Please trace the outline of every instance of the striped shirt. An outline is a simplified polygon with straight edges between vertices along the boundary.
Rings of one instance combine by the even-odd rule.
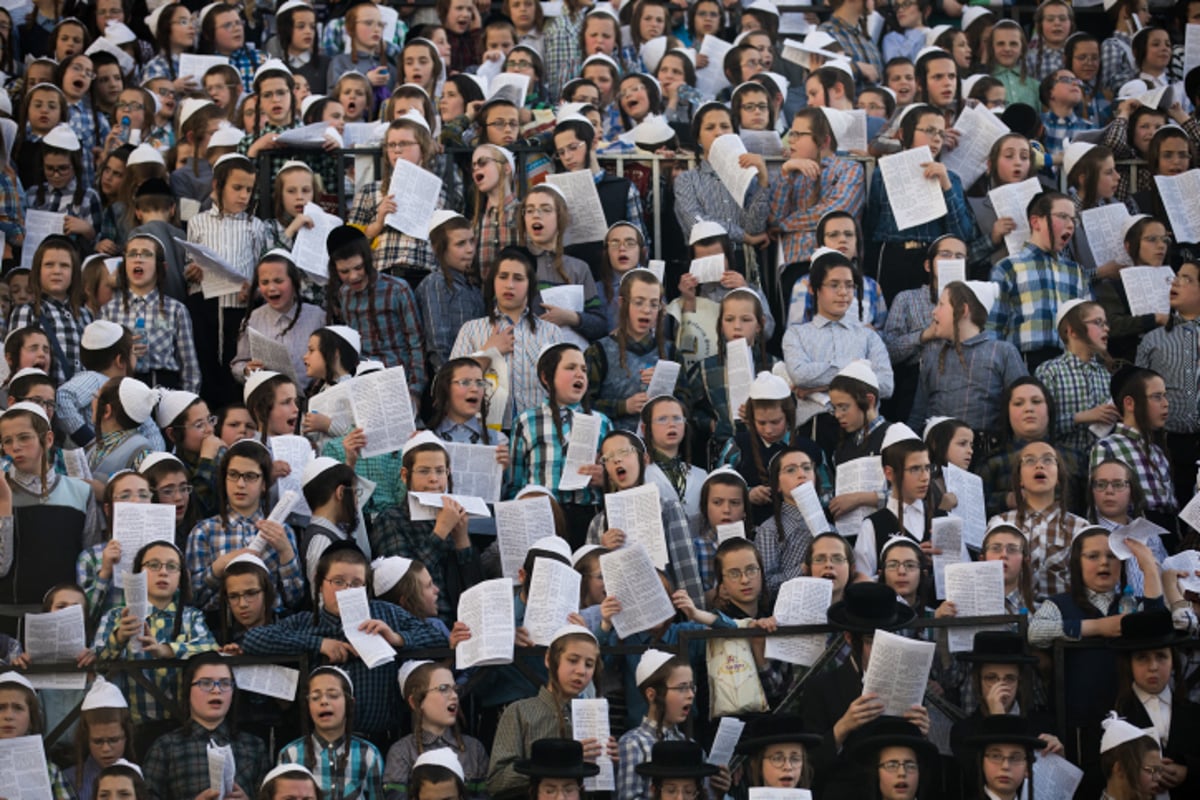
[[[811,322],[800,325],[789,325],[783,336],[784,360],[789,374],[797,387],[806,389],[827,386],[840,370],[852,361],[867,358],[880,381],[880,398],[891,398],[894,386],[893,372],[886,348],[878,334],[872,329],[853,320],[831,320],[818,313]]]
[[[840,46],[842,51],[854,62],[869,63],[877,72],[881,81],[884,76],[884,64],[881,52],[873,40],[866,35],[859,26],[850,24],[835,16],[833,16],[818,26],[818,30],[830,34]],[[857,89],[861,90],[866,86],[861,74],[856,77]]]
[[[509,473],[506,481],[507,491],[514,495],[517,490],[531,484],[540,485],[551,489],[558,503],[597,504],[601,498],[599,490],[591,486],[581,490],[561,491],[558,487],[566,460],[566,451],[574,415],[585,413],[581,405],[560,406],[562,436],[560,440],[554,424],[549,404],[545,403],[537,407],[526,409],[515,418],[511,436]],[[610,420],[600,412],[592,412],[600,421],[599,441],[603,440],[613,427]],[[588,463],[595,461],[593,454]]]
[[[249,313],[246,327],[239,335],[236,354],[230,365],[231,373],[239,383],[244,381],[244,369],[251,359],[248,329],[252,329],[269,338],[284,345],[288,350],[292,367],[302,387],[308,384],[303,358],[307,350],[308,341],[312,334],[326,324],[326,313],[321,307],[310,303],[304,303],[298,308],[294,305],[281,314],[265,303]]]
[[[756,179],[752,182],[746,196],[744,206],[735,199],[721,181],[712,165],[706,160],[702,160],[698,167],[681,173],[675,179],[675,213],[685,240],[689,238],[692,227],[701,220],[716,222],[724,226],[734,244],[743,242],[747,235],[756,235],[765,231],[769,212],[770,191],[760,186]]]
[[[224,214],[215,206],[193,216],[187,226],[188,241],[201,244],[215,251],[224,261],[235,269],[248,283],[252,281],[255,268],[259,259],[273,244],[269,225],[263,220],[244,211],[234,214]],[[221,308],[244,308],[246,304],[235,293],[218,297]]]
[[[426,340],[426,353],[433,370],[439,369],[449,358],[459,332],[465,323],[486,314],[482,293],[478,285],[470,284],[465,273],[453,269],[443,268],[420,283],[417,292]]]
[[[201,387],[201,377],[190,314],[183,304],[173,298],[162,296],[156,288],[143,297],[129,292],[127,300],[115,295],[101,310],[101,317],[121,325],[135,333],[137,320],[144,320],[144,336],[147,352],[137,358],[137,372],[135,376],[148,381],[150,372],[157,370],[179,371],[181,378],[181,388],[198,394]]]
[[[1173,433],[1193,433],[1200,430],[1200,333],[1200,319],[1185,320],[1175,315],[1173,327],[1169,330],[1165,327],[1157,328],[1144,336],[1137,350],[1136,362],[1138,366],[1152,369],[1163,376],[1169,400],[1169,406],[1166,430]]]
[[[917,365],[922,351],[929,348],[933,342],[921,343],[921,335],[931,324],[934,304],[928,287],[921,287],[901,291],[894,298],[891,309],[887,311],[887,317],[883,337],[890,357],[895,367],[906,364]],[[866,285],[864,280],[864,294]]]

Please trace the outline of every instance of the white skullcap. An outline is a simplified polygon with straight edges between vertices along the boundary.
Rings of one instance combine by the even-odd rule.
[[[535,541],[530,547],[531,552],[535,550],[551,553],[560,556],[568,562],[572,560],[572,554],[568,542],[564,539],[556,535],[549,535],[541,538]]]
[[[181,470],[186,471],[186,468],[181,460],[173,454],[162,451],[155,451],[150,453],[139,463],[137,471],[144,476],[149,469],[161,463],[168,462],[174,462],[177,467]]]
[[[313,10],[312,6],[304,0],[286,0],[288,1],[279,6],[275,12],[276,17],[288,12],[299,9]]]
[[[1063,158],[1063,174],[1069,176],[1071,172],[1082,156],[1097,145],[1088,142],[1080,141],[1068,141],[1064,143]]]
[[[257,82],[261,78],[270,74],[276,73],[282,76],[291,76],[292,72],[282,60],[274,58],[269,58],[256,69],[253,78],[253,82]]]
[[[306,115],[311,106],[318,102],[327,98],[327,96],[323,94],[310,94],[301,101],[300,108],[300,112],[302,117]]]
[[[102,676],[97,676],[84,698],[80,707],[81,711],[87,711],[100,708],[128,708],[128,703],[120,689]]]
[[[944,422],[952,420],[954,418],[947,416],[933,416],[928,419],[923,430],[923,439],[928,440],[929,437],[932,430],[939,425]]]
[[[405,120],[417,124],[427,132],[431,132],[430,126],[428,122],[421,113],[411,108],[397,116],[394,121],[398,121]]]
[[[328,470],[344,463],[330,457],[324,456],[320,456],[313,459],[306,464],[302,472],[301,481],[302,488],[306,486]]]
[[[254,371],[246,378],[243,393],[243,402],[249,405],[249,399],[254,392],[264,383],[272,378],[279,377],[281,373],[271,370],[264,369]]]
[[[137,146],[129,155],[127,161],[127,165],[132,166],[138,164],[157,164],[165,167],[166,163],[164,157],[158,150],[148,143],[144,143]]]
[[[778,7],[769,0],[754,0],[754,2],[745,7],[744,11],[761,11],[772,15],[778,18],[780,14]]]
[[[159,393],[138,379],[126,377],[122,378],[118,386],[118,394],[122,407],[129,418],[139,425],[149,419],[159,399]]]
[[[706,239],[727,235],[729,231],[717,222],[705,220],[699,220],[693,226],[689,236],[689,246]]]
[[[993,12],[988,8],[984,6],[976,6],[972,5],[967,7],[962,10],[961,21],[961,26],[964,31],[976,21],[985,15],[993,15]]]
[[[533,484],[529,484],[518,491],[515,497],[518,500],[533,494],[545,495],[553,497],[553,493],[547,488],[541,485]]]
[[[219,157],[214,165],[214,170],[220,167],[225,163],[233,161],[238,161],[242,162],[247,166],[241,167],[249,172],[253,167],[253,161],[246,155],[238,153],[229,153]],[[212,142],[210,138],[210,146],[212,146]]]
[[[590,56],[583,61],[580,70],[580,74],[588,66],[593,63],[604,63],[612,67],[617,70],[618,76],[621,72],[621,68],[614,59],[607,55],[602,53],[597,53]]]
[[[270,570],[262,559],[258,556],[252,553],[242,553],[231,560],[227,566],[227,568],[239,563],[243,563],[250,564],[270,574]]]
[[[399,668],[397,676],[398,684],[402,697],[406,695],[406,685],[413,672],[420,667],[424,665],[434,663],[432,660],[425,660],[415,659],[407,661]]]
[[[904,423],[900,422],[893,422],[888,426],[880,448],[881,452],[885,450],[892,445],[904,441],[911,440],[922,441],[912,429]]]
[[[125,329],[119,324],[106,320],[97,320],[88,324],[84,329],[81,340],[81,347],[86,350],[101,350],[111,347],[121,340]]]
[[[137,765],[123,758],[119,758],[110,766],[119,766],[128,768],[137,773],[140,777],[144,777],[142,769]]]
[[[297,773],[312,780],[316,783],[316,778],[308,768],[299,763],[290,762],[277,765],[267,772],[260,785],[260,789],[271,781],[277,778]]]
[[[361,337],[357,330],[351,327],[343,325],[327,325],[324,329],[333,333],[351,346],[355,352],[361,354]]]
[[[60,123],[44,136],[42,141],[47,145],[55,148],[72,152],[81,150],[81,145],[79,139],[70,126],[64,123]]]
[[[148,29],[152,37],[156,36],[158,22],[164,10],[170,3],[164,3],[153,10],[150,14],[143,18],[144,23]]]
[[[428,232],[429,237],[440,226],[454,219],[466,219],[462,215],[455,211],[446,209],[435,210],[429,221]]]
[[[580,561],[586,557],[591,553],[595,551],[605,549],[600,545],[584,545],[574,552],[571,557],[571,561],[572,567],[577,567]]]
[[[857,359],[852,361],[842,368],[836,375],[854,379],[866,384],[872,388],[877,392],[879,391],[879,379],[870,362],[865,359]]]
[[[160,428],[166,428],[193,403],[201,398],[197,395],[191,392],[180,390],[163,390],[156,414],[156,422]]]
[[[89,56],[102,52],[109,54],[117,60],[119,69],[123,73],[131,72],[135,64],[134,59],[117,45],[119,44],[111,38],[114,26],[120,26],[132,36],[132,31],[129,31],[128,27],[116,22],[110,22],[105,36],[97,37],[83,53]],[[134,41],[133,37],[127,41]]]
[[[246,135],[238,129],[226,122],[222,122],[216,131],[210,137],[208,146],[211,148],[216,147],[236,147]]]
[[[1066,315],[1074,308],[1088,301],[1088,298],[1071,298],[1059,304],[1055,316],[1055,329],[1061,326],[1061,324]]]
[[[999,295],[1000,288],[999,284],[989,281],[977,281],[969,280],[964,283],[984,308],[989,314]]]
[[[646,681],[656,673],[662,666],[675,657],[672,653],[650,648],[643,653],[635,672],[635,679],[637,687],[642,688]]]
[[[1147,214],[1134,214],[1129,217],[1122,226],[1121,233],[1121,239],[1124,240],[1132,228],[1140,221],[1144,219],[1149,219],[1152,217]]]
[[[216,106],[211,100],[194,98],[189,97],[182,101],[180,113],[180,127],[186,124],[192,115],[197,111],[207,106]]]
[[[0,674],[0,686],[7,683],[13,683],[21,686],[33,692],[37,692],[29,680],[22,674],[14,670],[11,670]]]
[[[676,136],[676,132],[662,115],[650,114],[632,130],[634,142],[637,146],[650,146],[664,144]]]
[[[942,24],[933,27],[926,30],[925,37],[925,43],[926,47],[931,48],[935,47],[936,40],[944,33],[951,30],[951,25]]]
[[[982,73],[980,74],[971,75],[962,79],[962,93],[964,97],[968,96],[978,81],[985,77]]]
[[[1102,754],[1123,744],[1147,736],[1157,742],[1158,738],[1154,728],[1141,729],[1135,726],[1123,718],[1119,717],[1115,711],[1110,711],[1107,717],[1101,722],[1103,733],[1099,751]]]
[[[437,446],[448,453],[445,442],[433,433],[427,430],[422,430],[410,438],[404,445],[402,449],[402,456],[406,455],[415,448],[423,445],[432,444]]]
[[[457,755],[448,746],[435,749],[423,751],[413,764],[413,769],[423,766],[438,766],[449,770],[455,774],[459,780],[465,781],[465,773]]]
[[[880,550],[879,559],[880,566],[882,566],[884,556],[891,547],[898,545],[906,545],[920,549],[919,543],[909,536],[897,533],[889,536]]]
[[[552,647],[555,642],[560,639],[570,635],[585,635],[589,637],[598,644],[595,634],[586,627],[575,624],[567,624],[557,629],[552,636],[548,646]]]
[[[413,565],[413,560],[399,556],[388,556],[375,559],[371,564],[374,593],[376,597],[381,597],[397,585]]]
[[[667,43],[667,38],[664,34],[644,42],[640,50],[640,56],[647,71],[653,73],[657,68],[666,51]]]
[[[770,372],[764,371],[758,373],[751,385],[748,397],[753,400],[782,400],[790,396],[791,391],[786,382],[778,376]]]

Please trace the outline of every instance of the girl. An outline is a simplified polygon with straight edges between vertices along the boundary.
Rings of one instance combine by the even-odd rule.
[[[101,206],[98,194],[83,178],[80,141],[68,125],[61,124],[46,134],[42,142],[42,173],[45,177],[45,182],[29,188],[24,197],[25,210],[33,209],[65,214],[62,230],[84,249],[90,249],[100,228]]]
[[[136,331],[140,341],[135,345],[136,365],[135,375],[147,385],[200,392],[201,377],[190,315],[181,302],[164,294],[161,284],[166,280],[166,263],[163,243],[152,234],[130,236],[125,246],[123,268],[117,272],[117,294],[102,310],[102,317]]]
[[[366,76],[372,88],[376,105],[389,96],[392,88],[396,85],[397,73],[395,66],[391,65],[383,38],[384,23],[379,9],[372,4],[363,4],[347,11],[345,15],[345,30],[348,41],[348,52],[335,55],[330,58],[326,79],[328,86],[336,83],[341,75],[352,70]],[[405,58],[402,52],[401,61]]]
[[[326,323],[326,315],[319,305],[305,302],[301,290],[302,276],[289,254],[279,249],[273,249],[259,261],[254,273],[254,296],[262,303],[246,317],[238,337],[237,353],[230,366],[234,379],[243,383],[250,374],[265,367],[263,362],[251,358],[250,330],[284,345],[290,355],[291,368],[296,375],[308,375],[306,357],[312,336]],[[311,181],[311,174],[300,170],[292,170],[307,175]]]
[[[650,780],[642,775],[637,768],[650,760],[653,747],[659,742],[691,741],[684,729],[690,729],[689,721],[696,691],[693,671],[687,658],[651,648],[643,654],[637,668],[637,686],[648,707],[648,712],[639,726],[626,732],[618,741],[619,752],[617,778],[620,796],[632,798],[650,798]]]
[[[270,567],[282,608],[296,608],[303,596],[303,575],[297,552],[295,535],[289,526],[265,518],[264,507],[274,483],[270,454],[265,446],[256,441],[241,441],[228,448],[221,460],[217,478],[217,505],[219,514],[199,522],[188,538],[187,567],[196,591],[195,606],[204,609],[215,609],[217,605],[217,587],[225,569],[240,549],[257,542],[255,549]]]
[[[685,515],[676,498],[660,494],[662,525],[664,531],[668,565],[665,571],[671,583],[679,589],[685,590],[695,603],[702,603],[704,595],[700,577],[696,553],[691,546],[691,539]],[[600,447],[600,461],[605,473],[604,490],[608,493],[614,493],[644,485],[646,464],[645,446],[639,437],[627,431],[616,430],[605,436]],[[587,543],[600,545],[610,550],[622,548],[627,541],[635,541],[636,532],[609,527],[607,513],[602,511],[592,519],[587,532]]]
[[[360,797],[364,800],[383,800],[382,758],[377,748],[371,742],[353,735],[356,702],[353,682],[343,670],[335,666],[321,666],[309,673],[307,684],[308,713],[312,723],[312,733],[285,745],[279,756],[280,763],[302,764],[314,774],[321,789],[341,797]]]
[[[922,354],[919,380],[910,418],[912,425],[923,429],[927,418],[935,416],[947,416],[963,419],[975,430],[994,432],[1000,412],[996,402],[1009,382],[1028,374],[1019,352],[1010,342],[994,339],[984,332],[990,308],[995,299],[994,284],[963,283],[956,280],[944,288],[933,312],[932,335],[935,343]]]
[[[133,746],[134,734],[127,701],[118,687],[101,677],[97,677],[88,691],[80,707],[80,724],[76,727],[74,738],[75,764],[64,772],[64,777],[70,782],[78,800],[91,800],[95,797],[94,788],[100,773],[126,757],[136,757]]]
[[[691,463],[689,427],[686,416],[686,406],[678,397],[661,395],[650,400],[643,408],[640,415],[641,426],[647,446],[650,462],[647,468],[647,479],[657,484],[661,492],[674,495],[682,505],[694,531],[699,520],[701,485],[705,478],[706,472]]]
[[[826,530],[811,531],[792,493],[800,486],[815,481],[816,471],[812,457],[802,449],[782,450],[771,462],[768,486],[772,514],[760,524],[754,540],[761,556],[764,574],[763,581],[768,596],[776,595],[781,585],[788,580],[801,576],[803,563],[814,536],[821,534]]]
[[[1036,375],[1058,401],[1057,409],[1055,445],[1071,450],[1078,459],[1088,454],[1098,437],[1092,430],[1093,425],[1102,429],[1120,420],[1120,413],[1112,401],[1110,388],[1112,360],[1106,349],[1109,327],[1104,310],[1099,303],[1075,299],[1060,304],[1057,313],[1058,330],[1066,351],[1063,355],[1040,364],[1036,370]]]
[[[5,724],[0,732],[0,738],[8,739],[31,735],[42,736],[43,719],[37,693],[28,679],[17,671],[7,671],[0,675],[0,710],[4,712]],[[63,774],[53,761],[47,758],[47,767],[54,800],[71,800],[75,795]]]
[[[568,625],[559,629],[551,639],[545,658],[549,676],[548,684],[540,688],[537,697],[519,700],[506,707],[500,719],[490,761],[487,789],[492,796],[521,789],[528,782],[514,769],[521,760],[534,756],[533,746],[538,740],[550,737],[571,738],[570,701],[581,694],[598,676],[600,649],[596,637],[587,629],[577,625]],[[604,757],[616,758],[618,754],[616,741],[611,735],[606,743],[590,737],[582,741],[583,757],[592,762]]]
[[[497,145],[481,145],[475,149],[471,165],[473,182],[476,190],[472,226],[475,230],[480,272],[485,282],[491,282],[498,252],[517,243],[521,202],[514,190],[515,161],[512,154],[505,148]]]
[[[751,786],[787,789],[806,789],[812,786],[813,769],[808,752],[821,744],[821,735],[805,732],[804,722],[798,715],[777,713],[759,718],[748,723],[744,737],[739,740],[735,753],[749,758],[749,781]]]
[[[93,646],[99,659],[188,658],[217,647],[200,611],[190,605],[191,596],[187,574],[183,572],[183,555],[171,542],[152,541],[138,550],[133,559],[133,572],[147,572],[147,595],[150,606],[149,616],[144,620],[137,617],[129,606],[111,608],[104,616],[96,632]],[[159,721],[159,726],[150,725],[148,730],[160,730],[168,712],[151,693],[129,689],[124,676],[118,683],[130,701],[130,714],[134,724]],[[177,674],[174,668],[162,668],[152,672],[152,679],[165,697],[175,697]]]
[[[1142,339],[1152,331],[1168,323],[1170,315],[1161,313],[1133,316],[1130,311],[1128,300],[1119,272],[1123,264],[1111,278],[1093,280],[1094,293],[1107,318],[1106,333],[1108,351],[1116,358],[1125,361],[1133,361]],[[1172,239],[1165,224],[1158,219],[1139,214],[1129,218],[1125,224],[1124,245],[1132,265],[1151,266],[1162,266],[1167,263]]]
[[[488,754],[478,739],[464,734],[460,731],[458,690],[453,672],[442,664],[426,661],[409,661],[401,671],[400,678],[401,695],[412,714],[414,732],[406,735],[390,747],[387,754],[384,781],[385,791],[411,795],[410,776],[413,764],[422,754],[443,748],[452,753],[461,765],[471,796],[476,797],[483,793],[488,770]]]
[[[1026,59],[1028,47],[1024,31],[1019,24],[1011,20],[1000,20],[992,27],[988,62],[991,68],[990,74],[1005,86],[1008,105],[1024,104],[1036,109],[1040,109],[1038,77],[1027,70]]]
[[[479,287],[479,275],[474,269],[476,244],[471,224],[464,216],[452,211],[436,212],[431,220],[429,237],[436,261],[440,266],[439,273],[418,285],[417,295],[422,314],[426,339],[426,355],[431,365],[437,370],[448,360],[459,331],[464,323],[485,314],[482,292]]]
[[[1149,800],[1159,794],[1161,789],[1160,782],[1163,771],[1163,761],[1161,747],[1156,738],[1118,716],[1114,710],[1102,723],[1104,734],[1100,746],[1100,770],[1105,780],[1104,795],[1111,798],[1128,798],[1132,800]]]

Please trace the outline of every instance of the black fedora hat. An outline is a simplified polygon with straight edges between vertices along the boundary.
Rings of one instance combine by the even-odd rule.
[[[893,716],[881,716],[850,733],[846,739],[844,747],[850,758],[860,763],[874,765],[879,751],[886,747],[911,747],[921,759],[931,758],[937,754],[937,747],[925,737],[917,726],[905,719]]]
[[[1173,623],[1171,612],[1165,609],[1157,609],[1126,614],[1121,620],[1121,637],[1109,641],[1110,648],[1131,652],[1150,650],[1178,646],[1190,638],[1184,633],[1176,630]]]
[[[869,634],[878,629],[890,631],[905,627],[914,621],[915,613],[912,608],[897,599],[895,591],[885,585],[872,582],[861,582],[848,585],[843,592],[843,600],[831,606],[827,612],[828,623],[848,632]]]
[[[328,255],[332,258],[338,253],[353,245],[357,245],[361,242],[366,242],[366,238],[362,231],[350,225],[342,225],[329,232],[326,241]]]
[[[1047,743],[1038,737],[1027,718],[1016,715],[1000,714],[982,717],[973,728],[972,733],[963,740],[966,747],[982,748],[992,744],[1006,744],[1018,746],[1028,749],[1040,749],[1046,747]]]
[[[810,748],[819,746],[824,739],[820,734],[805,732],[803,720],[800,716],[788,714],[771,714],[761,716],[748,723],[743,736],[735,748],[737,754],[749,756],[762,750],[771,745],[798,743]]]
[[[645,777],[663,779],[690,778],[704,778],[715,774],[720,770],[717,766],[707,763],[704,758],[704,752],[699,744],[691,741],[661,741],[653,744],[650,761],[637,764],[635,768],[637,774]]]
[[[1020,634],[1003,631],[980,631],[975,634],[971,651],[957,653],[955,657],[964,662],[1004,664],[1037,664],[1037,658],[1026,650],[1025,640]]]
[[[584,761],[582,743],[573,739],[546,738],[532,742],[530,758],[519,760],[514,764],[514,770],[520,774],[538,778],[566,778],[581,779],[597,775],[601,771],[598,765]]]

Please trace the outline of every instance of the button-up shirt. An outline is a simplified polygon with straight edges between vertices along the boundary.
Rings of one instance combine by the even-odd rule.
[[[1064,512],[1057,503],[1042,511],[1027,510],[1022,514],[1017,510],[1010,510],[991,518],[988,522],[988,529],[1001,522],[1017,526],[1024,534],[1030,546],[1030,560],[1033,573],[1033,585],[1035,597],[1041,599],[1068,591],[1069,585],[1069,561],[1071,544],[1075,537],[1090,524],[1084,519],[1068,512]]]
[[[1089,451],[1097,439],[1087,425],[1074,422],[1074,415],[1111,401],[1111,375],[1103,363],[1096,358],[1084,361],[1072,353],[1066,352],[1060,357],[1041,363],[1036,370],[1036,377],[1043,382],[1055,402],[1056,416],[1054,427],[1057,445],[1074,449],[1080,456]]]
[[[547,687],[541,686],[536,697],[520,700],[509,705],[501,716],[494,739],[489,767],[488,790],[493,797],[512,794],[528,784],[528,778],[517,773],[513,766],[518,760],[530,758],[533,742],[546,738],[572,738],[572,720],[569,703],[560,705]]]
[[[1123,462],[1133,469],[1145,497],[1147,509],[1160,512],[1174,512],[1178,507],[1173,484],[1171,466],[1162,447],[1148,440],[1142,432],[1119,421],[1111,433],[1096,443],[1091,452],[1090,469],[1094,469],[1105,459],[1114,458]]]
[[[1023,354],[1045,348],[1061,348],[1055,324],[1058,307],[1067,300],[1091,298],[1082,269],[1074,262],[1044,250],[1029,241],[1019,252],[993,266],[990,279],[1000,285],[999,295],[992,309],[989,324],[999,337],[1013,343]]]
[[[688,239],[693,226],[701,220],[717,222],[723,226],[734,243],[742,243],[748,235],[765,232],[770,208],[770,190],[760,186],[756,179],[751,183],[745,198],[734,198],[721,181],[712,165],[705,158],[696,168],[680,173],[675,179],[675,212],[684,238]]]
[[[510,194],[505,199],[502,207],[488,206],[481,215],[477,238],[480,273],[487,280],[493,273],[497,255],[503,248],[518,244],[518,235],[519,213],[521,206],[519,198]]]
[[[341,800],[383,800],[382,772],[383,759],[375,745],[364,739],[351,735],[341,737],[332,743],[315,733],[294,740],[281,749],[278,764],[316,764],[312,771],[324,796]]]
[[[488,769],[488,754],[479,740],[464,734],[456,735],[452,730],[438,736],[422,728],[421,731],[408,734],[392,745],[387,752],[384,774],[384,788],[387,800],[403,800],[408,795],[409,782],[413,765],[421,753],[448,747],[456,756],[463,769],[469,798],[473,800],[486,798],[486,780]],[[417,735],[421,741],[418,750]],[[461,749],[458,743],[461,737]]]
[[[796,386],[805,389],[827,386],[840,370],[852,361],[864,358],[868,359],[879,380],[880,398],[891,398],[894,384],[893,372],[886,348],[878,334],[867,326],[847,319],[832,320],[819,313],[810,322],[800,325],[789,325],[783,339],[783,353],[788,372]]]
[[[189,535],[186,558],[193,595],[193,604],[202,609],[211,610],[217,607],[219,580],[212,571],[212,564],[218,557],[234,550],[248,547],[258,533],[257,522],[265,518],[259,511],[248,517],[230,510],[228,514],[228,525],[224,524],[220,516],[214,516],[199,522]],[[282,563],[278,552],[270,546],[261,557],[275,581],[279,605],[277,611],[297,607],[303,598],[304,578],[299,559],[299,548],[293,529],[285,524],[284,529],[293,551],[292,559]]]
[[[67,122],[80,141],[83,173],[80,177],[85,185],[91,187],[96,185],[96,166],[92,148],[101,148],[112,128],[107,116],[101,113],[94,113],[90,98],[85,97],[76,102],[67,104],[68,117]]]
[[[163,735],[152,744],[142,765],[151,800],[190,800],[210,788],[207,748],[210,742],[231,746],[236,768],[235,781],[239,787],[258,787],[271,765],[266,745],[257,737],[245,732],[239,732],[234,737],[226,720],[211,731],[189,719],[182,728]]]
[[[353,293],[347,284],[340,287],[338,297],[341,320],[360,333],[362,357],[380,360],[388,367],[404,366],[411,393],[419,395],[425,386],[426,376],[420,324],[413,293],[406,280],[379,273],[374,277],[374,284]]]
[[[617,766],[617,787],[616,796],[622,800],[650,800],[654,795],[651,790],[651,779],[636,772],[637,765],[651,762],[653,745],[660,741],[687,741],[687,737],[674,725],[662,729],[647,716],[638,727],[626,732],[618,741],[619,755]]]
[[[959,343],[959,352],[949,341],[939,341],[922,353],[918,386],[914,400],[909,423],[922,431],[927,418],[938,416],[946,416],[965,421],[973,430],[996,431],[1001,413],[1000,401],[1004,388],[1013,381],[1028,374],[1026,367],[1015,347],[1008,342],[996,340],[990,332],[981,332]]]
[[[1161,693],[1153,694],[1134,684],[1132,687],[1135,695],[1145,708],[1147,713],[1155,728],[1161,746],[1165,747],[1168,743],[1172,712],[1172,691],[1169,686],[1165,687]]]
[[[59,189],[51,187],[48,183],[31,187],[25,192],[24,205],[26,210],[32,209],[64,214],[82,219],[91,224],[95,233],[99,233],[101,228],[102,206],[98,193],[89,186],[84,189],[79,203],[74,202],[77,182],[74,178],[66,187]],[[79,244],[84,245],[83,249],[90,251],[94,239],[85,239],[81,236],[71,235]]]
[[[841,47],[841,51],[852,61],[867,63],[874,67],[881,81],[884,75],[884,64],[881,52],[872,39],[866,35],[860,27],[846,22],[833,15],[826,21],[820,24],[818,29],[831,35]],[[861,90],[866,85],[860,74],[856,79],[857,89]]]
[[[93,321],[93,315],[86,306],[81,306],[77,316],[73,314],[69,302],[60,301],[44,294],[41,301],[41,317],[35,316],[33,304],[24,304],[15,308],[10,319],[9,332],[31,325],[39,326],[51,340],[54,357],[52,361],[53,368],[50,374],[56,385],[60,385],[81,368],[80,355],[83,329]],[[65,366],[53,346],[55,340],[67,362]]]
[[[306,371],[303,360],[310,336],[326,324],[326,313],[321,307],[310,303],[295,305],[283,312],[276,311],[265,303],[250,313],[246,326],[285,346],[289,354],[292,367],[302,386],[307,385]],[[233,376],[240,382],[244,380],[243,371],[251,359],[251,350],[248,330],[243,330],[239,336],[236,354],[230,366]]]
[[[590,485],[583,490],[565,491],[557,489],[566,461],[566,450],[570,439],[573,416],[584,412],[581,405],[560,406],[561,439],[555,426],[548,401],[537,407],[526,409],[515,418],[511,436],[509,473],[506,483],[510,494],[530,484],[540,485],[551,489],[559,503],[597,504],[600,499],[600,492]],[[612,428],[610,418],[599,412],[592,412],[600,421],[599,441],[602,441]],[[590,463],[594,462],[595,454],[591,454],[586,460]]]
[[[1185,320],[1176,314],[1172,328],[1158,327],[1145,335],[1138,347],[1136,361],[1138,366],[1154,370],[1164,377],[1169,403],[1166,429],[1173,433],[1193,433],[1200,430],[1200,319]]]
[[[816,246],[816,227],[823,214],[839,209],[860,218],[865,202],[865,185],[862,165],[852,160],[828,155],[820,160],[820,176],[814,180],[797,171],[777,181],[770,189],[770,225],[781,229],[784,234],[782,238],[783,258],[779,266],[780,271],[785,265],[809,259]]]
[[[484,316],[486,312],[482,293],[479,286],[468,282],[466,274],[460,271],[444,267],[439,271],[429,276],[418,285],[417,294],[425,335],[426,353],[433,369],[437,370],[448,360],[460,330],[467,321]]]
[[[389,272],[395,268],[429,273],[439,267],[428,240],[418,239],[384,224],[380,233],[372,243],[372,259],[375,267],[381,272]],[[379,181],[374,181],[365,185],[358,193],[346,220],[347,224],[364,229],[376,220],[380,203],[390,190]],[[447,185],[443,180],[436,203],[436,209],[446,208]]]
[[[181,388],[198,394],[201,387],[201,377],[190,314],[183,304],[173,298],[162,296],[156,288],[143,296],[130,292],[124,297],[116,296],[101,309],[101,317],[121,325],[132,332],[137,331],[137,320],[144,320],[144,327],[141,332],[148,349],[145,355],[139,356],[137,360],[138,375],[147,377],[150,372],[156,370],[179,371],[181,378]]]
[[[188,241],[202,244],[214,251],[249,283],[253,278],[254,270],[260,257],[271,247],[272,239],[269,225],[263,220],[244,211],[234,214],[224,214],[215,206],[193,216],[187,225]],[[242,308],[246,305],[235,292],[219,298],[221,308]]]

